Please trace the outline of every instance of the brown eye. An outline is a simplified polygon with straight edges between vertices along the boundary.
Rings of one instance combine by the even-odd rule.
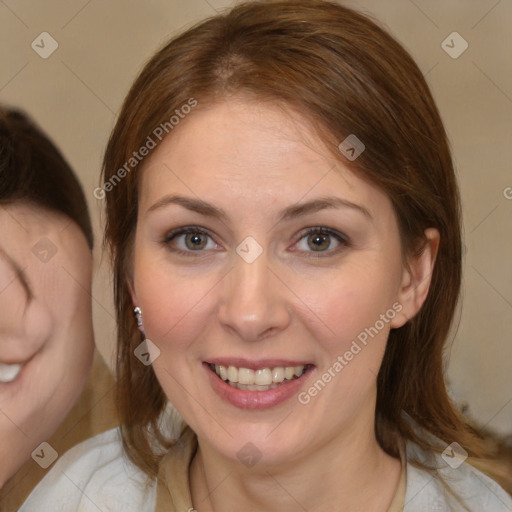
[[[343,234],[328,228],[316,227],[304,232],[295,246],[295,249],[305,253],[326,253],[325,256],[333,254],[344,248],[349,246],[348,238]]]
[[[199,228],[191,227],[186,227],[184,228],[180,228],[170,233],[164,238],[163,243],[172,251],[180,253],[205,252],[211,249],[217,249],[218,247],[209,234],[205,231]]]
[[[185,244],[188,249],[193,250],[199,250],[204,248],[207,244],[208,238],[205,234],[197,232],[198,233],[192,233],[184,235],[185,237]]]
[[[324,234],[319,234],[315,233],[308,236],[307,239],[308,246],[314,251],[323,251],[329,248],[330,242],[330,235]]]

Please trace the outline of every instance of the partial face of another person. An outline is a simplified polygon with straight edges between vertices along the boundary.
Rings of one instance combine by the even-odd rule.
[[[91,297],[92,256],[85,237],[77,225],[67,217],[30,204],[17,202],[0,207],[0,425],[0,450],[2,462],[0,472],[0,487],[29,458],[32,451],[43,441],[47,441],[67,414],[85,383],[92,359],[94,345],[92,327]]]
[[[373,435],[377,377],[390,329],[400,327],[417,312],[425,296],[432,261],[430,249],[408,267],[403,260],[398,225],[390,199],[379,189],[351,172],[340,158],[334,159],[300,114],[238,98],[195,111],[153,152],[142,171],[131,283],[133,303],[141,307],[145,334],[161,351],[152,366],[167,396],[209,450],[234,462],[255,446],[263,464],[289,464],[345,441],[354,444]],[[320,378],[325,385],[313,386]]]

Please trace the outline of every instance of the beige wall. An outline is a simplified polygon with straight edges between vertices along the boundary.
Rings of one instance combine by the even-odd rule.
[[[503,432],[512,432],[512,224],[512,199],[505,198],[504,191],[512,185],[510,166],[512,159],[512,73],[510,65],[512,2],[501,0],[410,0],[359,0],[346,3],[372,14],[386,25],[410,51],[426,74],[445,121],[452,143],[463,196],[467,250],[465,276],[464,306],[461,323],[452,352],[449,374],[454,395],[469,404],[469,410],[480,422]],[[155,0],[144,2],[112,0],[108,2],[82,0],[35,2],[31,0],[6,0],[0,4],[0,102],[22,106],[47,130],[61,148],[81,178],[94,219],[98,246],[100,245],[101,221],[99,214],[101,203],[91,194],[99,182],[99,168],[103,150],[122,100],[141,65],[169,36],[223,7],[232,5],[226,0]],[[100,251],[96,249],[97,269],[94,290],[94,312],[98,346],[105,358],[110,358],[114,327],[109,274],[104,263],[100,266]],[[453,59],[441,47],[442,41],[454,31],[460,33],[470,46],[460,57]],[[58,42],[58,49],[45,60],[31,48],[32,41],[45,30]]]

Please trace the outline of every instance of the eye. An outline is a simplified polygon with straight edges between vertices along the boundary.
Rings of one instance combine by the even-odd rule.
[[[301,251],[308,252],[324,253],[327,252],[331,253],[336,252],[340,249],[349,245],[348,240],[346,236],[331,229],[323,227],[315,227],[302,234],[300,240],[295,244],[295,248]]]
[[[172,250],[179,253],[186,253],[194,251],[200,251],[211,249],[215,249],[217,245],[206,231],[197,227],[189,226],[191,227],[180,228],[167,234],[163,242]]]

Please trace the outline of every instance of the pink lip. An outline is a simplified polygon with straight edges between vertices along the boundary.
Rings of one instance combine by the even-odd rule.
[[[8,357],[2,356],[0,358],[0,363],[6,364],[7,365],[11,365],[18,364],[24,366],[30,362],[39,352],[42,349],[39,349],[31,355],[22,359],[18,358],[19,359],[13,359]]]
[[[214,358],[212,359],[208,359],[207,363],[214,364],[214,365],[233,366],[239,368],[244,368],[256,370],[265,368],[286,367],[305,366],[312,363],[309,362],[293,361],[281,359],[267,359],[255,360],[253,359],[249,360],[241,358]]]
[[[242,409],[265,409],[270,408],[282,403],[297,394],[313,367],[309,368],[302,376],[267,391],[257,391],[241,390],[231,386],[218,377],[216,373],[211,369],[208,363],[202,363],[207,373],[214,391],[223,399],[235,406]],[[283,364],[271,364],[269,365],[257,366],[257,368],[283,366]],[[286,363],[286,366],[298,366],[301,364]],[[239,367],[251,368],[242,364]],[[230,359],[232,366],[238,366],[232,363],[234,361]],[[247,360],[244,364],[248,364]],[[263,362],[261,360],[258,365]]]
[[[31,372],[33,356],[30,359],[23,363],[11,363],[14,364],[21,364],[22,367],[19,373],[15,379],[9,382],[0,382],[0,389],[10,389],[12,394],[16,392],[24,387],[25,383],[26,374]],[[7,364],[12,364],[10,363],[4,363]]]
[[[33,356],[30,357],[30,358],[22,360],[16,360],[4,358],[0,358],[0,363],[7,365],[20,365],[24,366],[26,364],[31,360]]]
[[[41,348],[30,356],[29,358],[22,361],[16,361],[5,359],[1,361],[4,364],[20,364],[22,367],[18,375],[13,381],[5,383],[0,383],[0,387],[5,389],[9,388],[14,390],[19,389],[24,385],[25,379],[26,374],[32,371],[33,361],[37,355],[41,352],[42,348]],[[43,347],[46,345],[46,341],[43,345]]]

